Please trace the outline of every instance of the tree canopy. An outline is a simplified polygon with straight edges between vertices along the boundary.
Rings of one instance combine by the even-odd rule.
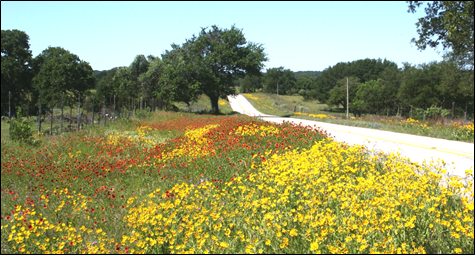
[[[412,40],[420,50],[424,50],[428,46],[434,48],[441,43],[444,49],[451,49],[455,55],[473,70],[474,60],[474,1],[433,1],[427,3],[425,10],[426,16],[419,19],[417,23],[417,31],[419,38],[413,38]],[[418,7],[422,5],[422,1],[408,1],[409,5],[408,12],[415,13]]]
[[[2,102],[8,102],[8,92],[11,92],[11,98],[13,106],[25,101],[23,96],[20,96],[27,91],[26,90],[30,89],[32,74],[30,67],[32,56],[29,43],[29,37],[25,32],[13,29],[15,30],[1,30],[1,98]],[[4,108],[4,104],[2,104],[2,112],[7,111],[9,108]]]
[[[278,85],[278,94],[283,95],[297,93],[299,92],[294,88],[296,80],[294,72],[289,69],[284,69],[284,67],[279,67],[277,68],[271,68],[267,69],[263,77],[264,84],[263,87],[266,92],[271,93],[277,93],[277,83]]]
[[[204,27],[197,38],[194,36],[183,45],[186,52],[190,54],[190,62],[193,66],[195,79],[199,82],[201,92],[207,95],[210,99],[213,113],[218,113],[219,109],[218,102],[219,98],[226,99],[228,95],[235,94],[235,90],[233,80],[242,77],[246,74],[259,74],[264,65],[263,63],[267,58],[262,45],[250,42],[248,43],[242,31],[233,25],[230,29],[222,29],[214,25],[208,30]]]
[[[87,62],[83,61],[76,55],[60,47],[49,47],[33,59],[33,68],[36,74],[32,82],[37,91],[43,95],[50,95],[52,89],[59,93],[55,93],[55,101],[59,103],[60,97],[60,92],[68,91],[76,96],[82,94],[87,90],[95,88],[95,79],[92,68]]]

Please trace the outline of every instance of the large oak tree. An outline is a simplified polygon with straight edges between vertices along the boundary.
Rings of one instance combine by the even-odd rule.
[[[264,65],[263,62],[267,60],[263,45],[247,42],[241,29],[237,29],[234,25],[229,29],[222,29],[214,25],[209,29],[203,28],[198,37],[194,36],[184,44],[184,50],[190,54],[190,62],[193,66],[195,79],[199,82],[201,92],[207,95],[210,99],[213,112],[217,114],[219,110],[218,102],[219,98],[227,99],[227,95],[236,93],[234,86],[233,80],[244,77],[245,74],[259,74]]]

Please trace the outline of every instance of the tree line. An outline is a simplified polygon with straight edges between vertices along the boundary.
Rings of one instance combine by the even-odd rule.
[[[239,86],[241,92],[261,91],[283,95],[301,95],[306,100],[317,100],[328,105],[346,107],[346,84],[348,79],[349,89],[349,108],[355,115],[367,110],[379,112],[397,109],[438,107],[448,109],[454,101],[459,111],[467,111],[473,115],[473,1],[433,1],[425,10],[427,15],[417,22],[419,38],[412,40],[420,50],[442,44],[446,53],[443,61],[414,65],[405,62],[400,69],[395,62],[384,59],[364,59],[345,63],[341,62],[322,71],[294,72],[283,67],[268,68],[265,73],[261,72],[267,57],[261,44],[247,42],[242,31],[233,25],[229,30],[216,27],[202,28],[198,36],[193,36],[180,45],[174,44],[159,57],[138,55],[129,66],[115,68],[101,72],[92,70],[91,66],[76,55],[60,47],[49,47],[33,59],[28,43],[29,37],[25,32],[17,30],[1,30],[1,83],[2,115],[6,110],[10,91],[12,106],[21,106],[25,109],[27,98],[31,101],[30,110],[36,111],[41,103],[40,95],[49,95],[54,88],[54,104],[59,105],[62,92],[66,92],[67,103],[81,96],[96,97],[96,105],[115,94],[120,98],[155,98],[166,109],[173,109],[173,102],[180,101],[190,105],[202,94],[208,95],[213,113],[219,113],[218,100],[236,92],[235,88]],[[414,12],[422,4],[417,1],[409,1],[408,12]]]
[[[469,69],[465,69],[455,60],[446,55],[444,60],[439,62],[435,61],[416,65],[404,63],[401,69],[396,63],[385,59],[365,59],[348,62],[341,62],[327,68],[314,77],[306,73],[298,75],[290,70],[283,67],[267,69],[262,77],[247,75],[242,79],[238,80],[237,85],[241,87],[241,92],[252,92],[261,91],[267,93],[277,94],[277,86],[279,95],[301,95],[306,100],[316,100],[330,106],[347,108],[347,81],[348,79],[349,111],[360,116],[362,111],[370,111],[375,113],[395,115],[410,108],[427,109],[433,107],[438,108],[451,109],[454,101],[459,115],[463,112],[473,112],[473,72]]]
[[[12,106],[26,106],[28,94],[32,111],[37,111],[40,104],[40,94],[45,98],[54,91],[54,103],[58,105],[62,97],[62,92],[66,92],[66,97],[71,99],[83,96],[95,97],[97,104],[112,95],[124,98],[155,98],[166,108],[171,108],[173,102],[181,101],[189,104],[196,100],[199,95],[204,94],[208,96],[214,113],[219,113],[218,99],[225,99],[230,94],[235,94],[234,80],[241,78],[246,74],[260,75],[263,63],[267,58],[262,45],[247,41],[242,31],[233,25],[230,29],[223,29],[214,25],[209,29],[203,27],[198,36],[194,35],[181,45],[173,44],[170,51],[166,50],[162,57],[138,55],[129,66],[116,68],[103,72],[93,71],[89,63],[82,60],[76,55],[60,47],[49,47],[33,59],[28,43],[29,37],[25,32],[17,30],[1,30],[2,60],[1,86],[2,92],[2,102],[8,102],[11,91]],[[6,111],[8,106],[2,103],[2,114]]]

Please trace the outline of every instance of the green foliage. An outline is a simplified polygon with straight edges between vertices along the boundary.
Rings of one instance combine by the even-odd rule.
[[[188,106],[192,102],[196,101],[200,92],[200,82],[196,79],[196,73],[194,67],[191,63],[191,54],[187,50],[190,45],[185,45],[182,47],[172,43],[172,51],[166,51],[162,56],[162,74],[158,81],[157,88],[154,95],[160,100],[167,102],[166,105],[169,106],[173,101],[178,102],[185,102]]]
[[[21,140],[25,142],[28,142],[31,138],[33,132],[31,129],[31,121],[26,119],[22,119],[21,109],[19,106],[17,109],[18,115],[17,113],[17,118],[12,118],[10,124],[10,138],[13,140],[17,141]]]
[[[360,100],[362,103],[361,107],[364,109],[372,108],[373,109],[381,109],[385,107],[384,97],[386,90],[385,86],[381,83],[379,79],[377,80],[372,80],[367,82],[360,85],[356,94],[356,98]]]
[[[14,29],[15,30],[1,30],[1,102],[8,102],[8,96],[11,91],[11,100],[12,106],[15,106],[26,103],[26,98],[21,95],[26,93],[26,91],[31,88],[31,83],[32,73],[30,69],[32,54],[29,43],[29,37],[25,32]],[[8,110],[8,105],[2,103],[1,110],[3,112]]]
[[[321,75],[317,78],[315,88],[318,91],[317,98],[320,101],[326,102],[330,97],[330,91],[336,86],[338,81],[347,77],[354,76],[358,78],[361,83],[371,80],[377,80],[384,70],[390,69],[397,70],[398,68],[396,63],[391,61],[378,59],[371,59],[367,58],[367,59],[358,60],[351,62],[344,63],[344,62],[337,63],[337,64],[324,70]]]
[[[444,49],[451,49],[456,56],[462,57],[464,63],[470,66],[473,71],[474,59],[474,40],[473,36],[474,30],[474,1],[435,1],[428,3],[425,9],[426,16],[420,18],[416,24],[419,37],[418,39],[414,38],[412,40],[420,50],[424,50],[428,46],[434,48],[441,43]],[[408,12],[416,13],[416,8],[421,6],[423,2],[417,1],[408,1],[409,5]]]
[[[152,112],[150,112],[150,108],[148,107],[141,109],[137,109],[135,115],[137,118],[142,119],[149,118],[152,114]]]
[[[219,98],[225,99],[229,94],[235,94],[235,90],[233,80],[240,77],[244,77],[245,73],[250,74],[258,75],[263,67],[263,62],[267,60],[262,45],[250,42],[248,43],[242,30],[237,29],[234,25],[229,29],[222,29],[214,25],[207,31],[203,28],[198,37],[194,37],[186,42],[183,46],[184,50],[190,53],[191,59],[190,63],[193,67],[195,79],[200,83],[200,91],[205,94],[210,98],[213,113],[219,113],[219,109],[218,102]]]
[[[347,79],[344,78],[337,81],[334,88],[330,90],[329,94],[329,98],[326,102],[327,105],[332,106],[337,106],[341,105],[346,111],[347,99]],[[360,82],[359,78],[351,75],[348,79],[348,84],[350,106],[351,110],[355,110],[360,108],[352,104],[354,101],[361,82]]]
[[[295,77],[298,79],[301,75],[307,75],[311,77],[316,78],[321,75],[322,72],[320,71],[296,71],[298,72],[293,72],[295,73]]]
[[[258,75],[251,75],[247,74],[242,80],[241,87],[241,91],[244,93],[252,92],[256,92],[258,89],[262,89],[262,80],[260,76]]]
[[[295,86],[296,81],[295,74],[289,69],[284,69],[284,67],[279,67],[277,68],[271,68],[267,70],[263,77],[263,84],[264,82],[263,88],[265,92],[272,93],[277,93],[277,83],[278,85],[278,95],[285,95],[289,93]]]
[[[451,111],[447,109],[443,109],[440,107],[436,107],[436,105],[433,105],[425,111],[426,115],[426,117],[433,117],[440,116],[444,117],[449,115],[451,112]]]
[[[60,47],[49,47],[36,57],[33,61],[34,69],[36,73],[35,77],[33,79],[33,85],[43,98],[47,95],[50,96],[53,88],[54,90],[54,101],[56,105],[60,104],[62,95],[62,92],[68,91],[72,93],[76,96],[83,94],[86,90],[93,89],[95,85],[95,79],[92,68],[87,62],[80,60],[78,56]],[[39,107],[39,101],[35,104]]]
[[[119,68],[113,68],[113,69],[105,71],[100,72],[99,74],[95,75],[96,79],[96,84],[95,107],[101,107],[102,105],[102,100],[105,98],[110,98],[110,96],[115,94],[115,88],[112,82],[112,80]]]

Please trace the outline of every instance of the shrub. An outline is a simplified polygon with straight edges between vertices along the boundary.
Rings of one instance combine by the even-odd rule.
[[[31,129],[31,121],[26,119],[22,119],[21,109],[19,106],[17,109],[17,114],[18,112],[17,118],[12,118],[10,124],[10,138],[13,140],[26,140],[30,139],[33,133]]]
[[[136,110],[136,117],[140,119],[144,119],[151,116],[151,113],[149,107],[146,108],[142,109],[140,109]]]

